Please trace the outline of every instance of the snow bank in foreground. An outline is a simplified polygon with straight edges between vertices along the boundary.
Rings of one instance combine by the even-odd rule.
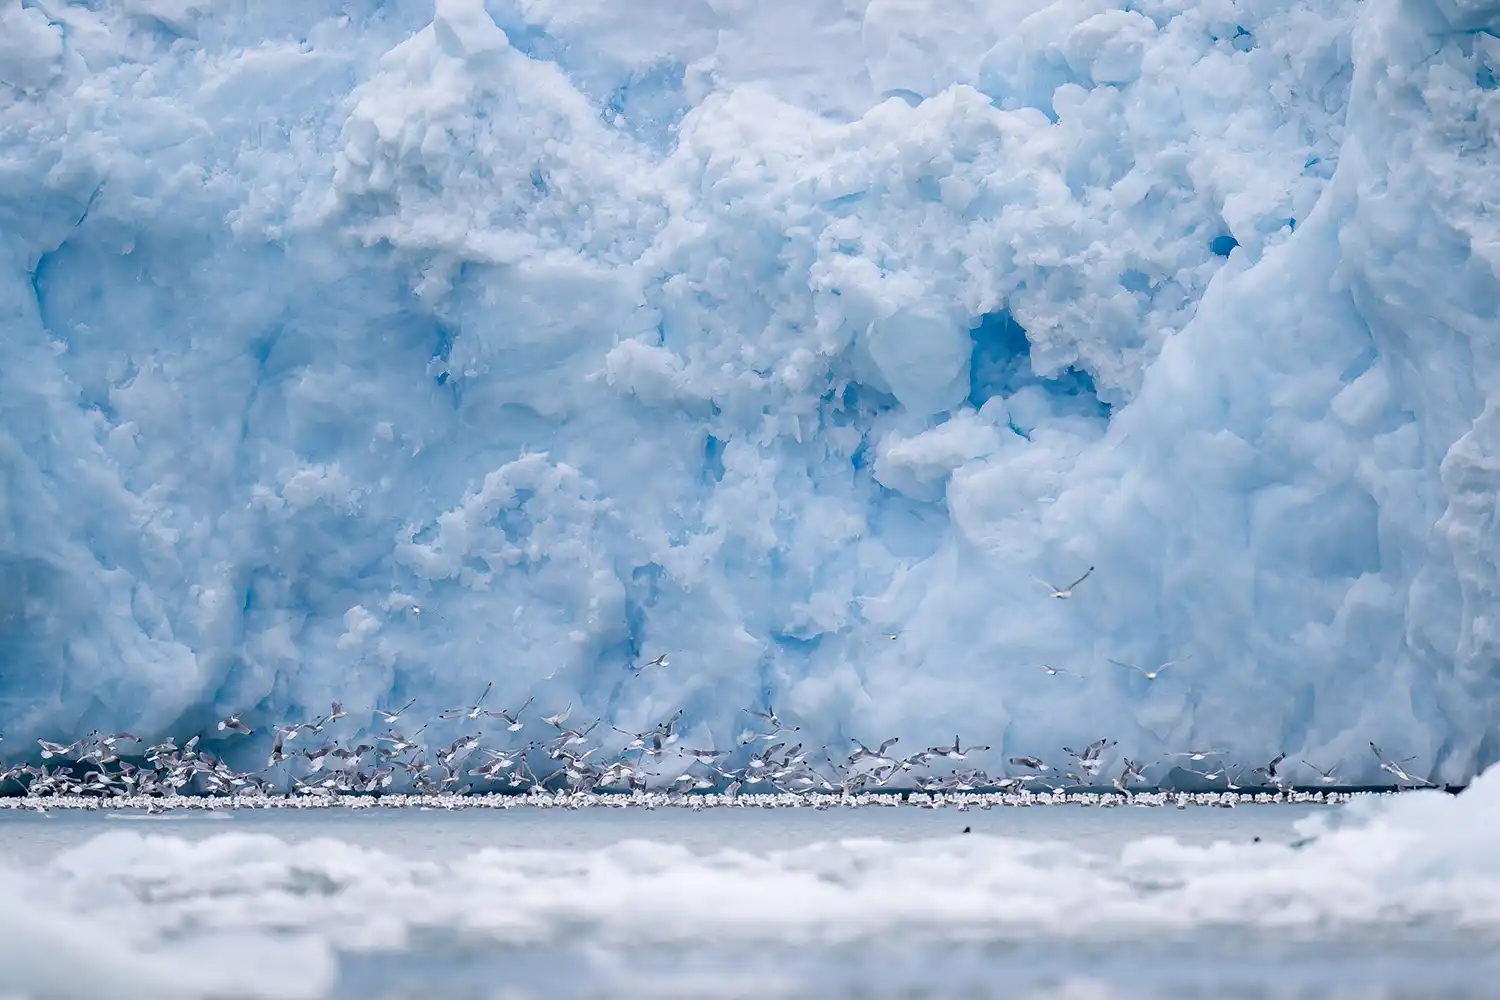
[[[197,953],[199,943],[271,949],[272,963],[238,962],[234,983],[246,991],[292,989],[283,996],[315,995],[326,986],[327,954],[354,956],[457,947],[510,954],[573,948],[620,949],[875,945],[888,939],[1074,945],[1100,939],[1201,941],[1235,929],[1327,941],[1372,930],[1458,932],[1500,939],[1500,865],[1493,856],[1493,831],[1500,822],[1500,771],[1490,771],[1459,797],[1427,791],[1364,802],[1308,824],[1296,845],[1222,842],[1197,848],[1160,836],[1124,844],[1118,853],[1099,854],[1071,845],[975,836],[904,843],[851,839],[788,851],[696,853],[672,844],[628,841],[603,850],[484,850],[449,861],[416,861],[327,839],[294,844],[266,835],[224,834],[197,841],[120,832],[101,836],[26,875],[5,872],[0,913],[34,915],[23,938],[0,933],[0,987],[44,996],[95,971],[118,968],[126,982],[159,982],[158,948]],[[88,961],[82,967],[33,963],[31,954],[67,944]],[[179,995],[209,989],[183,972]],[[270,968],[303,975],[273,982]]]

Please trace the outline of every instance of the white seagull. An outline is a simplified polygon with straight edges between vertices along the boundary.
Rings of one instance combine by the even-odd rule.
[[[780,721],[772,705],[768,702],[767,707],[767,711],[764,713],[749,709],[744,710],[747,714],[767,720],[774,727],[780,727]]]
[[[1090,566],[1081,576],[1065,587],[1059,588],[1047,581],[1034,576],[1031,578],[1049,590],[1053,598],[1060,599],[1067,599],[1073,596],[1074,589],[1091,575],[1096,567]]]
[[[1415,755],[1398,761],[1388,758],[1376,744],[1370,742],[1370,747],[1380,761],[1380,769],[1393,775],[1399,783],[1406,783],[1432,787],[1434,783],[1425,779],[1409,774],[1401,765],[1415,759]]]
[[[524,725],[519,718],[520,714],[532,703],[533,699],[529,698],[522,706],[513,713],[503,709],[499,711],[490,711],[486,713],[488,716],[502,718],[507,724],[507,731],[512,732],[519,731]]]
[[[1222,751],[1208,751],[1198,750],[1175,753],[1170,756],[1185,757],[1194,762],[1202,762],[1209,758],[1223,755]]]
[[[462,718],[470,720],[478,719],[480,715],[484,714],[480,707],[493,686],[493,682],[490,682],[473,705],[468,708],[456,708],[440,713],[439,719],[447,719]]]
[[[1263,767],[1254,768],[1252,773],[1261,778],[1263,782],[1280,788],[1287,783],[1286,776],[1281,774],[1278,770],[1279,765],[1286,759],[1286,754],[1283,750]]]
[[[886,755],[889,748],[899,741],[899,737],[892,737],[882,742],[876,750],[872,750],[858,740],[851,738],[858,748],[848,759],[851,764],[867,758],[879,761],[890,760]]]
[[[1318,773],[1320,783],[1327,784],[1336,784],[1340,779],[1335,773],[1338,763],[1328,769],[1321,768],[1314,764],[1303,759],[1301,762],[1313,770]]]
[[[972,746],[965,748],[961,747],[959,738],[956,734],[954,744],[950,747],[929,747],[927,752],[935,756],[939,756],[955,760],[965,760],[968,754],[987,751],[992,748],[988,746]]]
[[[220,731],[230,731],[246,735],[252,734],[255,730],[242,723],[238,714],[233,714],[218,723],[217,728]]]
[[[1110,663],[1141,673],[1149,681],[1154,681],[1163,670],[1190,659],[1192,654],[1164,662],[1149,671],[1137,665],[1109,658]]]
[[[378,708],[373,710],[375,714],[379,716],[388,724],[392,724],[396,722],[400,716],[415,704],[416,698],[413,698],[403,707],[393,712],[389,712]]]

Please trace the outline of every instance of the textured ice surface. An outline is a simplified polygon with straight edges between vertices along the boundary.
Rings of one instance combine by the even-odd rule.
[[[1013,753],[1109,734],[1138,757],[1191,744],[1373,768],[1372,738],[1431,776],[1458,779],[1496,755],[1500,572],[1500,299],[1498,4],[1489,0],[1194,0],[929,3],[924,0],[436,0],[0,0],[0,725],[13,740],[106,727],[187,731],[232,710],[269,723],[344,703],[460,704],[493,678],[497,704],[565,705],[636,728],[681,705],[690,735],[728,744],[745,706],[768,699],[815,738],[972,738]],[[1066,580],[1098,565],[1074,601],[1051,601],[1030,577]],[[1194,655],[1153,684],[1105,662],[1162,660]],[[1082,684],[1045,675],[1038,660],[1089,672]],[[671,666],[633,676],[638,659],[666,650]]]
[[[1500,772],[1492,772],[1459,797],[1420,791],[1302,820],[1297,840],[1285,832],[1255,844],[1246,832],[1196,843],[1138,833],[1146,816],[1171,830],[1176,810],[1089,811],[1089,819],[1116,821],[1103,843],[981,834],[904,841],[849,836],[783,849],[754,842],[755,832],[693,849],[673,841],[675,834],[702,837],[704,819],[681,816],[651,828],[660,839],[517,849],[511,829],[492,832],[506,847],[416,852],[378,815],[350,818],[365,846],[298,829],[290,816],[286,836],[232,831],[239,821],[215,823],[212,835],[183,836],[175,823],[110,832],[20,871],[6,860],[0,871],[0,990],[28,997],[93,995],[83,984],[109,983],[109,996],[321,996],[342,957],[341,977],[372,980],[364,991],[336,990],[336,996],[492,996],[500,984],[506,996],[943,996],[964,985],[965,957],[978,962],[979,981],[962,996],[1055,997],[1058,993],[1006,988],[1009,978],[1033,973],[1039,949],[1057,975],[1107,981],[1079,997],[1489,996],[1493,991],[1493,946],[1500,934],[1500,870],[1492,845],[1500,812]],[[639,973],[647,956],[663,963],[700,958],[715,987],[664,991],[665,972]],[[922,984],[899,990],[888,977],[861,989],[818,988],[820,983],[864,969],[910,977],[914,965]],[[8,844],[51,834],[70,820],[4,816]],[[418,828],[484,844],[484,825],[432,814]],[[554,839],[607,820],[605,810],[551,816]],[[1306,969],[1286,952],[1298,944],[1315,956],[1321,989],[1297,982]],[[850,815],[798,810],[804,830],[819,816],[835,831]],[[1172,989],[1174,973],[1212,980],[1206,990]],[[1381,988],[1397,972],[1420,984],[1414,991]],[[1069,829],[1060,809],[1030,812],[1032,830],[1047,816]],[[1003,829],[1008,817],[975,814],[974,823]],[[593,976],[614,988],[575,988],[574,978]],[[879,831],[881,814],[907,811],[869,809],[870,828]],[[1229,989],[1248,966],[1250,987]],[[436,978],[447,969],[463,988]]]

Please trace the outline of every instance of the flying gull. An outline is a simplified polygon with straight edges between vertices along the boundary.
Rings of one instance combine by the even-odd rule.
[[[1190,659],[1192,654],[1188,655],[1161,663],[1153,669],[1147,670],[1137,665],[1109,658],[1110,663],[1141,673],[1149,681],[1154,681],[1163,670]]]
[[[1096,567],[1090,566],[1082,575],[1065,587],[1059,588],[1043,579],[1033,576],[1032,579],[1049,590],[1053,598],[1060,599],[1068,599],[1072,597],[1076,587],[1089,577]]]

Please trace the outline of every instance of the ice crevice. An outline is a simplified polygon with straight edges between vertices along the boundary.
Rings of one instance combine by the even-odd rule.
[[[12,742],[110,727],[162,732],[240,710],[272,724],[327,704],[461,703],[493,679],[499,702],[576,703],[625,727],[681,705],[688,730],[728,745],[747,706],[767,699],[815,738],[879,732],[978,740],[1028,752],[1107,734],[1142,756],[1206,742],[1235,752],[1363,761],[1371,739],[1453,782],[1492,761],[1496,744],[1500,348],[1496,161],[1500,4],[1478,0],[1230,0],[1209,4],[1031,0],[934,8],[909,0],[718,5],[489,0],[405,0],[371,9],[321,1],[228,8],[138,0],[102,7],[0,3],[0,581],[0,728]],[[1151,683],[1107,663],[1191,655],[1191,666]],[[1073,601],[1051,601],[1031,577],[1068,577],[1099,567]],[[1064,688],[1037,663],[1074,666],[1086,679]],[[671,669],[634,673],[655,652],[671,652]]]

